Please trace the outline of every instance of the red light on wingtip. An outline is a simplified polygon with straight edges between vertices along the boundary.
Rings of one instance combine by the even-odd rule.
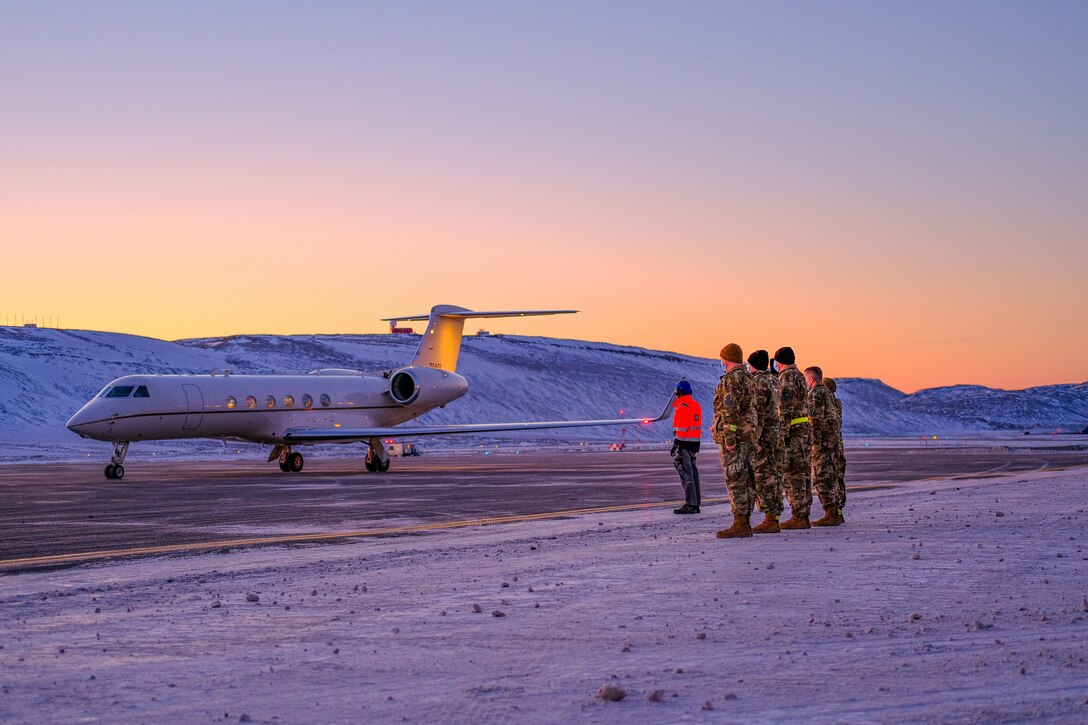
[[[648,424],[652,421],[649,419],[643,419],[642,422],[644,424]]]

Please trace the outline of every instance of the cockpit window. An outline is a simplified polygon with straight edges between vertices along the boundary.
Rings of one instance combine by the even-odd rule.
[[[107,385],[108,386],[104,387],[96,397],[106,397],[107,393],[112,389],[111,386]]]
[[[128,385],[130,386],[116,386],[105,395],[106,398],[126,398],[130,396],[134,389],[134,386]]]
[[[132,397],[135,398],[150,398],[149,391],[145,385],[139,385],[136,389]]]

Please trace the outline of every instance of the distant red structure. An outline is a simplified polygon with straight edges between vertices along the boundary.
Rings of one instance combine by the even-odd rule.
[[[390,334],[414,334],[414,329],[410,327],[397,327],[397,321],[393,319],[390,323]]]

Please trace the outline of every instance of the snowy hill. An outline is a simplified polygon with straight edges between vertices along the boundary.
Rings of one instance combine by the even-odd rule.
[[[936,388],[919,391],[901,400],[900,407],[905,410],[957,420],[972,428],[1021,430],[1036,427],[1047,429],[1062,428],[1073,431],[1081,431],[1088,420],[1088,383],[1036,387],[1018,391],[997,390],[980,386],[959,386]]]
[[[6,452],[21,448],[49,457],[53,452],[100,451],[105,444],[83,441],[64,428],[65,420],[112,379],[128,373],[197,373],[228,369],[236,373],[293,373],[328,367],[376,370],[396,368],[412,357],[419,337],[383,335],[241,336],[171,342],[116,333],[0,327],[0,441]],[[618,345],[534,337],[465,337],[458,371],[470,379],[470,391],[462,401],[426,415],[422,422],[444,423],[614,417],[621,408],[632,418],[659,413],[678,377],[686,375],[708,409],[720,370],[718,361]],[[839,379],[847,434],[871,436],[906,436],[1069,426],[1088,423],[1088,384],[1048,386],[1013,392],[965,385],[904,394],[874,379]],[[618,431],[600,429],[538,434],[550,440],[615,440]],[[668,438],[667,424],[642,433],[644,441]],[[193,444],[176,444],[179,451]]]
[[[903,402],[911,397],[877,380],[860,378],[837,378],[839,396],[843,403],[844,431],[847,435],[868,436],[908,435],[965,433],[980,429],[980,426],[971,426],[951,416],[935,415],[926,411],[913,411],[903,407]]]

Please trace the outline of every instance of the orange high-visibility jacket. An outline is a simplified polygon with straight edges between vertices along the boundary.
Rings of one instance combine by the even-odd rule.
[[[699,441],[702,436],[701,430],[702,424],[701,405],[690,395],[683,395],[674,402],[674,414],[673,419],[674,435],[677,440]]]

